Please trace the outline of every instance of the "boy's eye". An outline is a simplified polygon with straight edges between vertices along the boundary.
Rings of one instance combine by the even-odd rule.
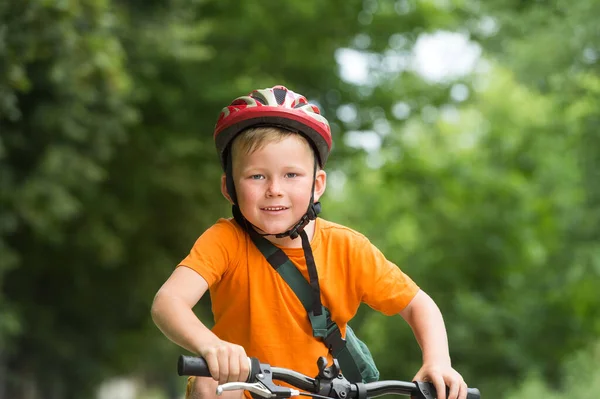
[[[286,176],[286,177],[291,178],[297,177],[298,175],[297,173],[289,172],[291,173],[287,173]]]
[[[256,175],[252,175],[251,174],[250,179],[257,180],[264,179],[264,176],[259,174],[254,174]]]

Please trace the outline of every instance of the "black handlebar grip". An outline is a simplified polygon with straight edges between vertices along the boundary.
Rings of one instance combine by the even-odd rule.
[[[467,393],[467,399],[479,399],[481,398],[480,391],[476,388],[468,388]]]
[[[432,397],[432,393],[436,399],[438,396],[434,393],[436,392],[434,384],[430,382],[417,381],[415,382],[418,395],[415,397],[422,398],[427,398]],[[476,388],[467,388],[467,399],[481,399],[480,391]],[[446,398],[449,393],[449,387],[446,387]]]
[[[180,355],[178,360],[177,369],[179,376],[191,376],[210,377],[211,375],[207,364],[204,358]]]
[[[179,376],[189,376],[212,377],[205,359],[201,357],[197,357],[180,355],[178,360],[177,369]],[[255,380],[255,376],[261,372],[260,364],[257,358],[249,358],[250,371],[248,379],[249,382]]]

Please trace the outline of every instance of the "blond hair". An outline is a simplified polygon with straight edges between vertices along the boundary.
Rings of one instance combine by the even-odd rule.
[[[293,135],[301,142],[309,147],[316,158],[316,154],[313,148],[305,137],[298,133],[274,126],[260,126],[247,129],[238,134],[232,142],[231,153],[232,158],[235,159],[238,154],[250,154],[261,149],[267,144],[280,142],[284,139]]]

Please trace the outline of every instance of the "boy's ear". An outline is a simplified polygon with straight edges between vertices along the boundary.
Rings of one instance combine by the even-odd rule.
[[[325,191],[326,185],[326,173],[324,170],[320,169],[316,172],[315,188],[314,193],[314,202],[318,201]]]
[[[221,192],[224,197],[233,205],[234,204],[229,194],[227,188],[226,179],[226,175],[224,172],[221,177]]]

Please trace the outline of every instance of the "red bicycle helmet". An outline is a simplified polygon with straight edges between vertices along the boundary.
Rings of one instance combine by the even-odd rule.
[[[225,162],[226,150],[237,134],[250,127],[263,125],[278,126],[288,130],[298,132],[310,140],[316,149],[320,166],[324,167],[331,149],[332,141],[331,133],[328,121],[321,115],[318,106],[309,103],[305,97],[290,90],[283,86],[273,86],[275,87],[252,91],[248,96],[239,97],[221,111],[214,132],[214,138],[219,157],[223,168],[226,168]]]

